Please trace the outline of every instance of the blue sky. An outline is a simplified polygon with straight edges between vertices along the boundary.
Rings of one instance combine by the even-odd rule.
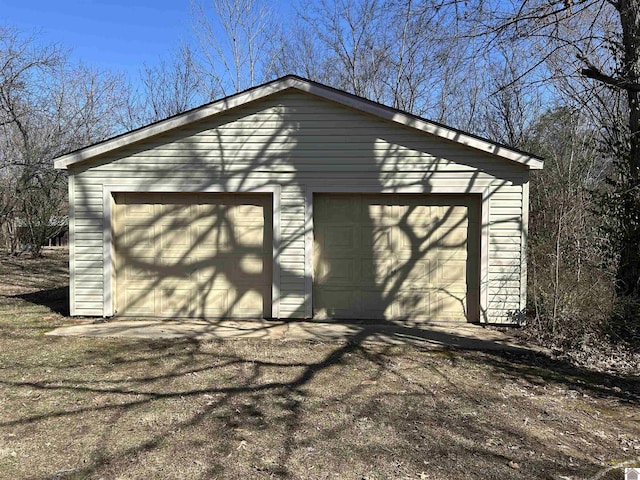
[[[193,38],[190,16],[190,0],[107,0],[96,1],[86,0],[0,0],[0,24],[17,28],[23,32],[36,33],[44,43],[56,43],[71,50],[73,58],[99,68],[123,71],[135,77],[144,63],[151,64],[177,47],[182,40],[189,41]]]

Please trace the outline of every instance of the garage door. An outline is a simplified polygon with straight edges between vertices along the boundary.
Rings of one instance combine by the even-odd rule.
[[[227,194],[132,194],[116,194],[113,220],[115,267],[115,298],[116,314],[124,316],[230,318],[271,316],[272,254],[272,216],[270,195]]]
[[[478,321],[479,297],[478,289],[479,239],[478,221],[479,205],[475,196],[413,195],[315,194],[314,199],[314,279],[313,295],[314,317],[321,318],[432,320]]]

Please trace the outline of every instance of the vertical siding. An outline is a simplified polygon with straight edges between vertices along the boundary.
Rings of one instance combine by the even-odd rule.
[[[351,185],[356,192],[360,185],[382,189],[405,188],[446,188],[451,185],[461,188],[486,188],[489,192],[489,226],[488,317],[490,321],[509,322],[520,309],[524,286],[522,239],[524,198],[528,173],[525,168],[355,111],[297,92],[288,92],[234,110],[206,123],[198,124],[93,161],[90,168],[80,166],[72,170],[74,189],[70,194],[75,208],[73,213],[72,308],[76,315],[103,315],[103,186],[170,186],[174,188],[203,189],[213,187],[229,191],[280,184],[280,317],[300,318],[305,316],[305,190],[308,185]]]

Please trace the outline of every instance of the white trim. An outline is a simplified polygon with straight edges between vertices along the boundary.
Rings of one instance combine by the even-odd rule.
[[[480,274],[479,285],[479,323],[488,323],[489,242],[489,231],[490,205],[489,201],[490,193],[489,187],[469,186],[432,186],[426,185],[412,186],[385,187],[378,184],[366,184],[350,185],[337,183],[333,186],[321,185],[307,185],[305,192],[305,212],[307,212],[305,220],[305,313],[312,317],[313,313],[313,284],[312,280],[313,266],[313,193],[354,193],[406,194],[410,193],[421,194],[454,195],[461,194],[480,195],[480,261],[479,270]]]
[[[73,165],[103,154],[199,121],[264,98],[287,89],[296,89],[340,104],[438,137],[459,144],[524,165],[530,169],[543,169],[542,159],[451,128],[428,121],[332,88],[294,76],[287,76],[241,93],[225,98],[173,117],[122,135],[59,157],[54,161],[55,169],[66,169]]]
[[[76,307],[75,294],[76,290],[75,285],[76,280],[75,267],[75,176],[70,175],[68,179],[69,213],[69,310],[70,316],[76,316]]]
[[[280,319],[280,263],[279,259],[280,249],[280,205],[281,189],[279,185],[258,186],[246,185],[233,189],[223,186],[212,185],[207,187],[184,185],[179,186],[173,185],[108,185],[103,185],[104,208],[103,213],[103,283],[103,316],[108,317],[113,316],[114,299],[112,295],[114,278],[113,279],[112,248],[112,209],[111,207],[114,193],[250,193],[272,193],[272,226],[273,234],[272,257],[273,261],[272,268],[272,304],[271,317]]]

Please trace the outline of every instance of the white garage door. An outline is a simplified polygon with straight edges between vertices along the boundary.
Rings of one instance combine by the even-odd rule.
[[[478,321],[479,312],[478,273],[479,257],[478,200],[473,196],[451,195],[415,195],[315,194],[314,199],[314,280],[313,294],[314,312],[315,318],[392,319],[419,321],[438,320]]]
[[[115,289],[116,314],[123,316],[164,317],[230,318],[271,316],[272,254],[272,225],[271,196],[260,194],[176,194],[124,193],[115,195],[114,223]]]

